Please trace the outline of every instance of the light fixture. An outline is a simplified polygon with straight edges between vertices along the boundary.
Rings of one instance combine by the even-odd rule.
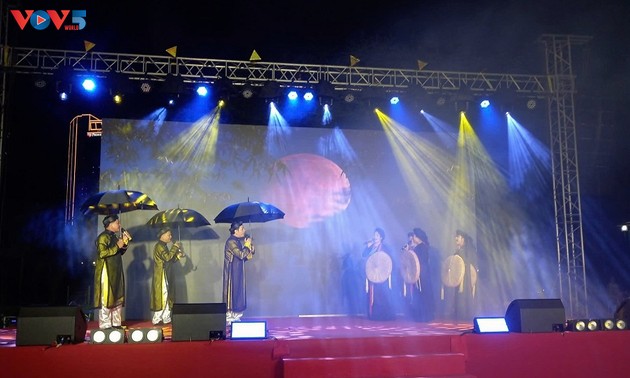
[[[344,101],[347,103],[351,103],[355,101],[355,97],[353,93],[346,93],[344,97]]]
[[[92,331],[90,338],[92,344],[121,344],[125,342],[125,333],[123,329],[117,328],[110,328],[106,329],[100,329]]]
[[[231,339],[262,339],[267,338],[267,321],[240,321],[236,322],[231,322]]]
[[[482,108],[486,108],[490,105],[490,101],[486,99],[485,99],[480,102],[480,107]]]
[[[531,110],[535,109],[537,105],[537,101],[534,99],[529,99],[526,104],[527,108]]]
[[[297,92],[294,90],[292,90],[288,92],[287,96],[289,100],[296,100],[298,96]]]
[[[82,81],[82,87],[87,91],[94,91],[96,87],[96,83],[93,79],[89,78],[87,78]]]
[[[207,96],[208,92],[208,88],[204,85],[201,85],[197,87],[196,92],[199,96]]]
[[[474,333],[505,333],[509,331],[506,321],[504,317],[475,317],[474,320]]]
[[[587,321],[582,319],[576,319],[572,320],[568,320],[566,324],[565,330],[567,331],[571,331],[580,332],[587,330],[586,323],[587,325]]]
[[[152,328],[148,328],[130,329],[128,333],[128,343],[158,343],[163,341],[163,332],[162,328],[158,327],[154,327]]]
[[[119,94],[121,93],[115,93],[112,98],[115,104],[121,104],[123,101],[123,95]]]
[[[241,92],[241,94],[245,99],[249,99],[253,97],[254,93],[253,88],[250,84],[245,84]]]
[[[314,96],[313,92],[309,91],[307,91],[303,96],[304,100],[309,101],[311,101],[314,97]]]
[[[626,330],[627,326],[626,322],[622,319],[602,319],[601,323],[602,327],[602,330],[606,331],[621,330]]]
[[[149,93],[151,92],[153,87],[149,81],[143,81],[140,85],[140,89],[142,93]]]
[[[398,96],[392,96],[390,100],[390,104],[394,105],[399,103],[400,99]]]

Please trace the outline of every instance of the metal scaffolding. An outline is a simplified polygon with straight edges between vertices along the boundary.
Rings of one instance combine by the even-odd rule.
[[[547,74],[550,80],[550,95],[548,99],[549,125],[552,160],[553,187],[559,283],[560,294],[567,308],[568,317],[588,317],[586,273],[580,192],[574,97],[576,89],[572,63],[572,47],[588,43],[589,37],[565,35],[544,35],[541,41],[545,44],[546,65]]]
[[[228,79],[236,85],[253,84],[262,84],[272,81],[282,84],[299,85],[314,85],[324,81],[330,83],[337,90],[373,87],[389,89],[402,89],[418,87],[431,91],[452,91],[467,89],[473,92],[492,92],[501,89],[506,89],[525,94],[544,95],[548,93],[546,75],[539,75],[419,70],[388,68],[355,67],[345,66],[244,61],[147,55],[25,48],[4,46],[10,57],[10,69],[17,73],[49,75],[68,69],[76,73],[99,74],[117,73],[136,79],[146,79],[162,81],[170,77],[175,77],[194,82],[214,82],[221,79]]]

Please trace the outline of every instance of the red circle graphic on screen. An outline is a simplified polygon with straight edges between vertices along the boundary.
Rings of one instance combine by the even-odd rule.
[[[276,161],[271,179],[264,196],[272,203],[285,212],[284,222],[292,227],[304,228],[315,222],[320,222],[346,209],[350,202],[351,194],[350,182],[341,168],[332,161],[321,156],[304,153],[286,156]]]

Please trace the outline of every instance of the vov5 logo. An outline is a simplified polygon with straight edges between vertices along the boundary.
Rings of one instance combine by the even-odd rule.
[[[26,26],[28,21],[35,30],[42,30],[47,29],[52,22],[57,30],[82,30],[86,25],[85,16],[86,18],[86,10],[62,10],[58,11],[54,10],[26,10],[22,11],[18,10],[11,10],[11,14],[22,31]],[[69,19],[68,17],[71,12],[71,16]]]

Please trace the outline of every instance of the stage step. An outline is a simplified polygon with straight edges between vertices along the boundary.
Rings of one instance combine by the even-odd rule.
[[[465,357],[462,353],[434,353],[430,354],[381,355],[373,356],[319,357],[283,358],[283,378],[322,378],[326,377],[343,378],[394,378],[403,377],[408,378],[419,377],[426,378],[430,377],[453,378],[474,378],[474,376],[466,374]]]

